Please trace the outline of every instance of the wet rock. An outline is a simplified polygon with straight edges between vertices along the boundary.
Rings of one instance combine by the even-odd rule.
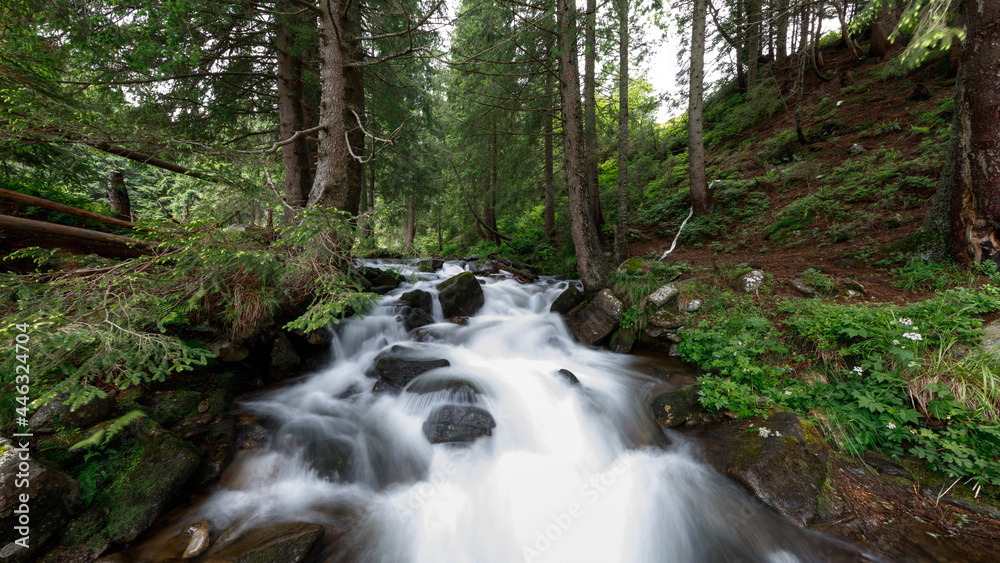
[[[820,489],[826,478],[826,461],[828,446],[814,426],[790,413],[778,413],[765,420],[759,417],[743,420],[733,420],[702,427],[696,434],[701,440],[705,460],[716,470],[742,484],[764,502],[799,526],[809,525],[816,518]]]
[[[477,255],[471,255],[461,258],[461,261],[470,262],[472,262],[480,260],[480,257]]]
[[[815,289],[808,285],[804,280],[796,278],[789,282],[792,287],[798,292],[802,295],[806,297],[813,297],[816,293]]]
[[[662,311],[654,315],[650,316],[647,320],[650,325],[663,329],[676,329],[682,327],[688,321],[688,317],[685,313],[678,311]]]
[[[94,397],[85,403],[73,409],[64,402],[69,398],[69,394],[65,393],[56,396],[48,403],[36,410],[29,420],[29,425],[33,432],[42,433],[52,433],[63,427],[70,428],[78,428],[87,426],[100,421],[111,415],[115,407],[115,394],[107,394],[102,397]],[[95,392],[96,388],[90,387]]]
[[[276,379],[282,379],[293,373],[295,369],[300,365],[301,359],[297,353],[288,337],[284,332],[280,332],[272,344],[270,356],[270,369],[269,374]]]
[[[238,363],[244,361],[249,357],[250,353],[247,347],[241,344],[222,339],[208,344],[208,349],[214,353],[219,361],[227,363]]]
[[[423,431],[428,440],[433,444],[445,443],[470,442],[483,436],[490,436],[496,424],[489,412],[479,407],[468,405],[443,405],[434,409],[423,426]]]
[[[439,297],[443,313],[446,318],[454,316],[473,316],[485,302],[484,293],[479,283],[471,272],[465,272],[442,282],[438,285]]]
[[[482,389],[477,385],[466,380],[447,377],[448,378],[429,377],[417,379],[405,389],[408,393],[421,394],[425,394],[441,392],[447,392],[466,402],[470,402],[474,401],[476,396],[482,394]]]
[[[380,286],[374,286],[368,291],[381,295],[385,295],[397,288],[397,285],[382,285]]]
[[[204,557],[205,563],[299,563],[305,561],[324,534],[324,528],[317,524],[297,522],[269,523],[271,522],[247,528],[239,524],[223,533],[215,544]]]
[[[755,293],[760,287],[764,280],[764,273],[760,270],[751,270],[751,271],[739,277],[736,282],[736,288],[745,293]]]
[[[565,369],[559,369],[556,373],[566,381],[572,385],[580,385],[580,381],[575,375],[574,373],[569,370]]]
[[[189,438],[201,435],[208,431],[208,426],[216,416],[213,413],[206,413],[186,418],[170,429],[171,432],[183,438]]]
[[[568,314],[572,310],[586,300],[586,295],[582,292],[574,285],[571,285],[559,295],[550,307],[550,311],[564,315]]]
[[[579,307],[572,312],[567,320],[568,327],[579,342],[589,345],[595,345],[612,333],[618,325],[622,311],[622,303],[609,289],[604,289],[588,304]]]
[[[375,270],[379,272],[375,277],[370,278],[373,288],[384,287],[391,287],[393,290],[407,279],[399,273],[389,270],[381,271]]]
[[[182,559],[188,559],[196,557],[207,551],[211,543],[211,526],[206,522],[203,521],[192,524],[185,529],[184,535],[190,536],[190,540],[182,555]]]
[[[233,460],[236,447],[237,428],[232,415],[225,413],[207,426],[207,431],[196,438],[193,442],[201,453],[201,463],[190,481],[197,485],[204,485],[218,478],[228,467]]]
[[[415,378],[431,370],[450,366],[450,362],[444,359],[432,360],[407,359],[395,357],[382,357],[376,360],[374,367],[374,374],[380,378],[372,392],[398,392]]]
[[[848,154],[853,155],[858,155],[862,154],[868,150],[858,143],[854,143],[847,150]]]
[[[404,326],[409,331],[429,325],[435,322],[434,318],[427,312],[422,309],[414,309],[404,318]]]
[[[419,289],[403,293],[398,300],[414,309],[418,309],[423,311],[429,315],[433,313],[433,296],[428,292]]]
[[[151,404],[148,413],[153,420],[164,426],[172,426],[187,417],[197,413],[197,407],[201,400],[201,396],[197,391],[189,390],[174,390],[156,393],[151,400]]]
[[[33,554],[68,522],[72,512],[79,503],[79,487],[74,479],[43,460],[37,458],[34,451],[19,447],[27,444],[0,438],[0,531],[0,557],[5,561],[23,562],[33,560]],[[27,541],[27,547],[13,542],[18,540]],[[20,496],[27,495],[27,502]],[[26,535],[28,540],[21,540]]]
[[[623,327],[618,328],[612,335],[609,342],[608,347],[613,352],[625,354],[630,353],[637,340],[639,332],[636,326],[627,329]]]
[[[419,271],[428,273],[436,271],[442,268],[444,264],[445,260],[438,258],[432,258],[419,261],[417,265]]]
[[[348,480],[350,476],[354,453],[354,447],[350,442],[336,438],[329,438],[315,441],[306,446],[303,456],[318,472],[319,476],[332,481],[339,480]]]
[[[672,300],[677,298],[679,294],[679,290],[675,284],[667,284],[659,288],[647,297],[648,302],[659,308],[664,306]]]
[[[690,385],[664,393],[654,398],[651,404],[651,408],[653,415],[660,424],[667,427],[677,426],[685,423],[692,414],[705,411],[699,401],[699,385]]]

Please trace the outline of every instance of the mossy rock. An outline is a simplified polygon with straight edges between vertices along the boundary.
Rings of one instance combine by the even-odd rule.
[[[115,407],[115,396],[111,394],[104,394],[89,385],[89,391],[103,394],[105,396],[96,396],[72,410],[65,401],[71,396],[67,393],[58,395],[34,412],[30,419],[29,426],[37,433],[52,433],[57,431],[61,428],[77,428],[84,427],[104,419],[111,415]]]
[[[814,425],[790,413],[777,413],[766,419],[757,417],[702,426],[697,433],[702,445],[705,459],[713,468],[743,485],[763,501],[797,525],[806,526],[813,522],[817,515],[821,488],[827,477],[827,460],[828,446]]]
[[[699,401],[699,385],[689,385],[662,394],[654,398],[650,406],[654,418],[663,426],[672,427],[684,424],[691,414],[705,411]]]
[[[201,400],[201,396],[199,392],[191,390],[174,390],[158,393],[151,399],[152,404],[148,411],[151,419],[164,426],[170,426],[189,416],[196,414],[198,405]]]

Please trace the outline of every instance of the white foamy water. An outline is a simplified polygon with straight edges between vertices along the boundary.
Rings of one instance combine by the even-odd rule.
[[[419,274],[408,266],[400,268],[415,281],[390,293],[366,316],[337,325],[333,364],[295,384],[242,404],[245,410],[258,414],[273,434],[257,452],[243,452],[220,489],[211,495],[188,520],[207,519],[219,531],[241,522],[305,520],[347,530],[336,546],[326,546],[326,558],[346,549],[356,561],[431,563],[450,562],[586,562],[831,561],[837,549],[818,535],[802,531],[761,506],[740,489],[696,460],[693,446],[674,436],[672,446],[652,419],[644,392],[657,382],[640,371],[638,359],[576,344],[559,315],[548,313],[549,305],[570,282],[543,279],[539,284],[523,285],[511,279],[485,279],[485,306],[463,327],[443,320],[435,284],[464,270],[464,263],[450,262],[436,274]],[[417,380],[462,379],[482,393],[474,396],[466,392],[371,394],[374,379],[364,376],[378,353],[403,344],[407,357],[448,360],[452,365],[423,374]],[[490,412],[497,424],[491,435],[467,445],[430,445],[421,428],[435,406],[469,400]],[[434,294],[434,324],[418,330],[419,342],[399,322],[399,295],[416,287]],[[315,452],[341,445],[353,452],[351,466],[331,475],[314,461]],[[582,383],[573,387],[555,372],[570,369]]]

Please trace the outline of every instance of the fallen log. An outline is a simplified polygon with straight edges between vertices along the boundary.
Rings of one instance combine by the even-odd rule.
[[[0,188],[0,198],[1,198],[54,211],[65,213],[119,227],[128,228],[140,228],[135,224],[130,222],[83,210],[73,207],[22,193]]]
[[[147,249],[158,243],[145,241],[123,236],[85,229],[67,226],[0,214],[0,227],[15,231],[72,238],[102,243],[131,246],[141,249]]]

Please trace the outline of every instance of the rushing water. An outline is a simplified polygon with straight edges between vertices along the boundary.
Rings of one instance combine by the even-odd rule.
[[[253,522],[292,520],[318,522],[343,532],[324,548],[357,561],[414,563],[551,561],[556,562],[820,561],[861,559],[850,548],[791,525],[696,459],[696,445],[664,432],[654,423],[647,407],[652,390],[663,383],[649,374],[642,359],[578,345],[559,316],[548,312],[550,304],[570,282],[547,279],[529,286],[510,279],[484,279],[485,305],[464,327],[444,321],[434,285],[466,268],[463,262],[450,262],[436,274],[421,274],[404,265],[404,272],[417,282],[395,289],[365,318],[345,321],[337,327],[332,364],[292,385],[243,402],[242,409],[260,416],[273,433],[259,450],[245,451],[222,479],[222,486],[185,520],[208,520],[216,531]],[[407,357],[448,360],[451,366],[426,373],[412,383],[460,378],[482,392],[474,395],[467,388],[426,393],[372,394],[373,380],[365,375],[377,354],[396,344],[404,344]],[[435,405],[472,402],[489,411],[498,424],[491,435],[467,445],[429,444],[421,427]],[[399,320],[399,295],[416,287],[433,293],[435,323],[409,335]],[[321,472],[314,463],[316,451],[339,446],[353,452],[351,465],[337,473]],[[555,372],[570,369],[582,383],[575,387]]]

